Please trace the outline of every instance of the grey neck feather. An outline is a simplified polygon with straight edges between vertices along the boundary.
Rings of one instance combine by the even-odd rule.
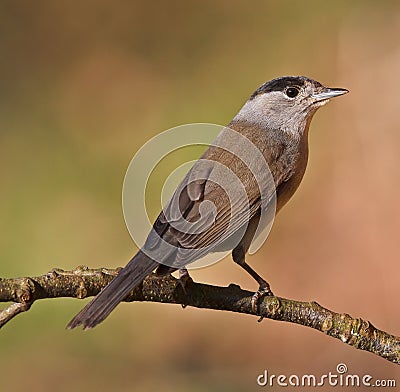
[[[247,101],[232,121],[245,122],[256,125],[271,130],[282,131],[299,141],[305,133],[308,124],[307,117],[313,116],[305,111],[299,111],[296,107],[286,103],[282,103],[280,91],[266,94],[261,94]]]

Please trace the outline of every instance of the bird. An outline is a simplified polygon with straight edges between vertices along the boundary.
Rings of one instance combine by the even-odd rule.
[[[183,283],[188,276],[187,265],[210,253],[227,249],[232,251],[233,261],[241,267],[255,279],[259,287],[251,299],[252,311],[257,314],[257,304],[262,296],[273,295],[269,283],[258,274],[246,261],[246,254],[259,232],[270,220],[269,209],[279,212],[297,190],[304,175],[308,159],[308,132],[311,120],[318,109],[332,98],[348,93],[345,88],[329,88],[310,78],[303,76],[283,76],[271,80],[258,87],[228,125],[222,128],[215,141],[193,165],[155,221],[145,243],[128,263],[105,288],[70,321],[66,328],[71,329],[81,326],[85,329],[93,328],[104,320],[127,295],[155,270],[156,275],[163,276],[178,270]]]

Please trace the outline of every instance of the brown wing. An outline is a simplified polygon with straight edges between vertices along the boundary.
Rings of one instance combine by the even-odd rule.
[[[282,150],[281,146],[277,144],[271,145],[266,131],[258,128],[242,128],[240,124],[231,124],[237,131],[227,128],[222,131],[214,143],[195,164],[178,187],[168,205],[158,217],[146,242],[145,250],[151,250],[153,258],[159,262],[178,268],[200,258],[219,247],[225,242],[232,238],[234,234],[244,234],[247,222],[262,208],[267,208],[275,196],[275,187],[281,183],[287,174],[285,167],[279,160]],[[270,171],[275,174],[272,177]]]

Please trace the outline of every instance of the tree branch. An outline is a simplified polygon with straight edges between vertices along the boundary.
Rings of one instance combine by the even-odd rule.
[[[324,308],[315,302],[303,302],[277,297],[266,297],[260,303],[258,316],[275,320],[290,322],[313,328],[324,333],[358,349],[369,351],[389,361],[400,364],[400,338],[375,328],[370,322],[357,318],[353,318],[347,314],[339,314]],[[64,271],[57,268],[42,276],[11,279],[0,279],[0,302],[14,302],[0,313],[0,328],[19,313],[29,310],[33,302],[39,299],[65,297],[83,298],[95,295],[110,282],[121,269],[90,269],[86,267],[80,266],[72,271]],[[221,310],[254,315],[251,306],[252,293],[232,284],[227,287],[219,287],[191,282],[187,285],[186,294],[178,280],[171,276],[161,278],[151,275],[138,287],[131,292],[125,301],[145,301],[180,304],[184,306]]]

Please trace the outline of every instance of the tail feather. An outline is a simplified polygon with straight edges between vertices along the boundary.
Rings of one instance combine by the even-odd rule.
[[[141,252],[138,252],[131,260],[109,284],[90,302],[71,320],[67,326],[68,329],[72,329],[80,325],[85,329],[93,328],[105,319],[120,302],[127,296],[129,292],[142,282],[159,264]]]

